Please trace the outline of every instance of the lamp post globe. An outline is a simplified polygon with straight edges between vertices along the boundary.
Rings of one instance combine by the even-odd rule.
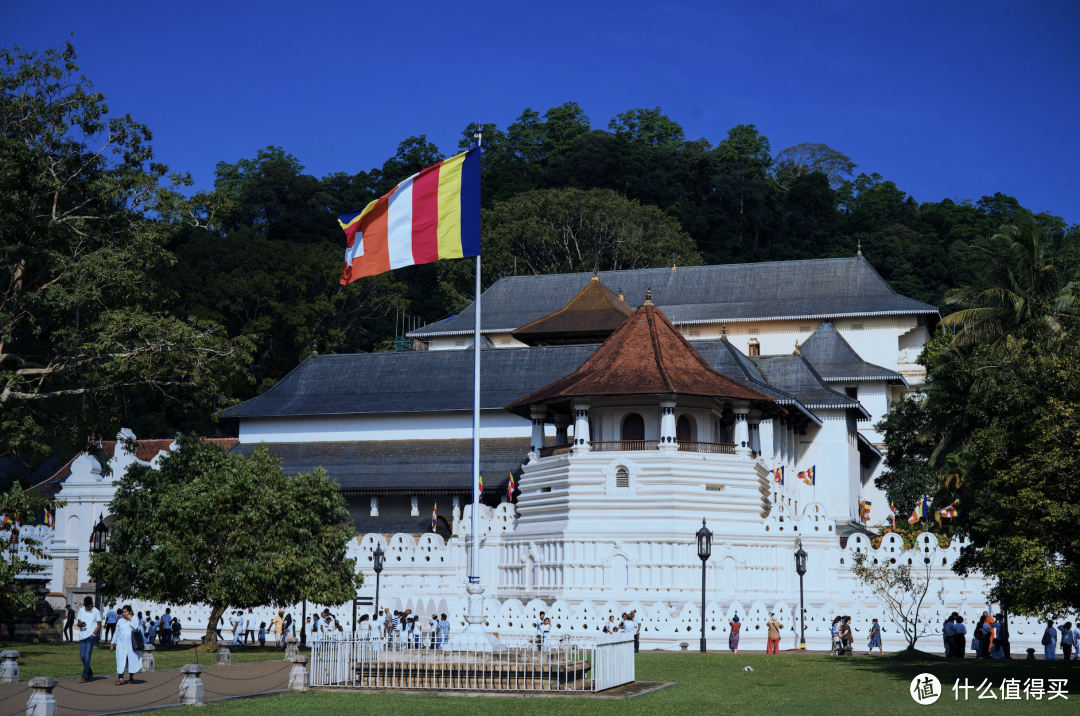
[[[384,564],[384,553],[378,544],[372,556],[373,560],[373,569],[376,575],[375,615],[377,619],[380,618],[379,607],[379,597],[380,577]]]
[[[706,620],[706,563],[711,555],[711,546],[712,532],[707,528],[705,519],[703,517],[702,528],[696,533],[697,548],[697,552],[702,564],[702,591],[700,652],[705,654],[706,650],[705,622]]]
[[[796,563],[796,570],[800,579],[800,620],[801,628],[800,649],[806,649],[805,632],[805,615],[804,596],[803,579],[806,572],[807,557],[807,553],[802,549],[801,536],[797,543],[797,549],[794,555]]]

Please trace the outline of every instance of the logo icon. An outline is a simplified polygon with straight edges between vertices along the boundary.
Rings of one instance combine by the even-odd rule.
[[[929,673],[922,673],[913,679],[910,686],[910,693],[915,702],[921,705],[930,705],[937,701],[941,694],[941,686],[937,677]]]

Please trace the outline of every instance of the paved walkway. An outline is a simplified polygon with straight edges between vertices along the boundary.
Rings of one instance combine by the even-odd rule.
[[[91,716],[179,704],[179,687],[182,675],[179,669],[136,674],[133,683],[122,686],[115,686],[115,673],[103,676],[96,675],[93,681],[79,684],[77,678],[60,679],[53,693],[58,704],[58,716]],[[284,661],[269,661],[222,667],[206,667],[202,675],[205,701],[282,691],[288,689],[288,676],[292,663]],[[0,685],[0,716],[20,716],[25,713],[27,700],[32,692],[27,682]]]

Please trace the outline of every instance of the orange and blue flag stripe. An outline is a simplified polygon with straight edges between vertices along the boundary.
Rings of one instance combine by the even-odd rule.
[[[340,282],[344,285],[363,277],[376,275],[394,269],[446,259],[478,256],[480,252],[480,150],[473,149],[426,168],[401,182],[390,192],[360,209],[339,216],[338,220],[346,235],[347,243],[344,271]]]

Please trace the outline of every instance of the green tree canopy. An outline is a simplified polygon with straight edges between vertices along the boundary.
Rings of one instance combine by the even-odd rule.
[[[150,130],[128,116],[111,117],[104,99],[78,71],[72,46],[41,52],[0,50],[0,301],[0,454],[31,463],[59,445],[78,446],[87,434],[118,429],[121,417],[161,403],[207,414],[230,402],[224,387],[248,359],[249,343],[228,338],[215,324],[195,319],[183,320],[168,312],[169,297],[155,277],[175,263],[167,246],[186,205],[176,188],[191,181],[153,160]]]
[[[103,595],[112,600],[135,598],[177,605],[204,604],[211,609],[205,640],[215,644],[217,621],[228,607],[251,608],[264,605],[283,606],[306,600],[338,605],[352,599],[363,580],[353,559],[345,559],[347,543],[355,536],[345,499],[321,468],[310,474],[287,475],[262,446],[249,458],[224,452],[220,447],[197,438],[180,438],[178,448],[161,459],[159,469],[135,464],[116,483],[116,493],[108,508],[114,519],[109,552],[93,556],[89,574],[102,584]]]

